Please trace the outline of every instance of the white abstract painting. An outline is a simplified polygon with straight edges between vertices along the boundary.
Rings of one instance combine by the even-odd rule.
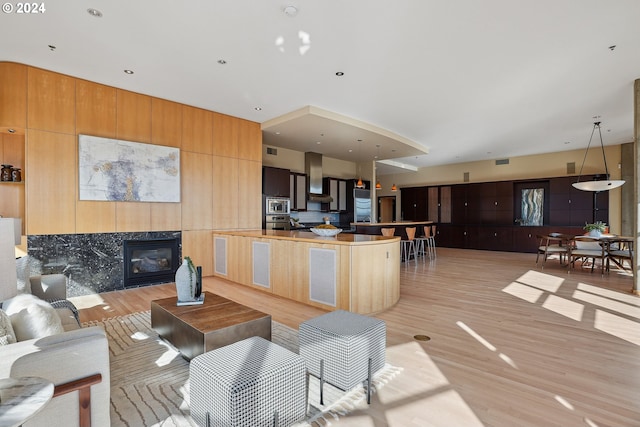
[[[180,152],[178,148],[83,135],[79,135],[79,200],[159,202],[180,202]]]

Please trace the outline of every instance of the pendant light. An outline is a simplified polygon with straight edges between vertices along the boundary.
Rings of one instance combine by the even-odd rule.
[[[377,181],[375,185],[375,189],[377,190],[381,190],[382,187],[378,178]],[[376,145],[377,149],[377,154],[375,157],[376,162],[379,159],[380,145],[378,144]],[[377,174],[377,166],[376,168],[376,176]]]
[[[360,165],[358,165],[359,177],[359,178],[355,186],[355,187],[359,189],[363,189],[366,187],[365,186],[361,178],[361,170]],[[358,156],[358,160],[361,160],[359,159],[361,152],[361,148],[362,140],[358,140],[359,142]]]
[[[601,132],[600,123],[602,122],[594,122],[594,126],[591,135],[580,170],[577,182],[572,184],[573,187],[579,190],[597,192],[610,190],[621,186],[626,182],[623,180],[609,180],[610,177],[607,165]],[[586,159],[596,128],[598,129],[605,170],[605,180],[581,181],[582,172]]]
[[[397,191],[397,187],[396,187],[395,183],[394,183],[391,188],[391,189],[392,192],[396,192]]]

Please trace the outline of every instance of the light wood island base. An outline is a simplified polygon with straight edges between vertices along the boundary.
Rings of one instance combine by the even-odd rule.
[[[370,314],[383,311],[393,306],[399,300],[400,266],[400,238],[343,233],[333,237],[320,237],[310,232],[266,230],[245,230],[241,231],[214,231],[214,275],[231,281],[313,306],[330,310],[341,309],[361,314]]]

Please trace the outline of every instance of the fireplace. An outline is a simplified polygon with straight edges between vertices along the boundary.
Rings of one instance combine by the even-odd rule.
[[[133,240],[126,240],[123,242],[124,284],[124,288],[148,284],[154,284],[170,282],[174,281],[176,271],[180,264],[179,255],[179,244],[178,239],[171,238],[169,239]]]

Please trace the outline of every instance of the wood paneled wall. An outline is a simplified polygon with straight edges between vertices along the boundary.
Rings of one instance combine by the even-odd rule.
[[[21,205],[27,234],[57,234],[179,230],[183,231],[183,253],[202,266],[204,275],[213,274],[212,251],[212,229],[251,229],[261,227],[261,129],[257,123],[52,72],[20,64],[0,62],[0,130],[4,147],[8,128],[14,128],[24,141],[23,200],[17,194],[11,204]],[[84,134],[181,148],[181,203],[103,202],[78,200],[78,166],[77,151],[79,134]]]

